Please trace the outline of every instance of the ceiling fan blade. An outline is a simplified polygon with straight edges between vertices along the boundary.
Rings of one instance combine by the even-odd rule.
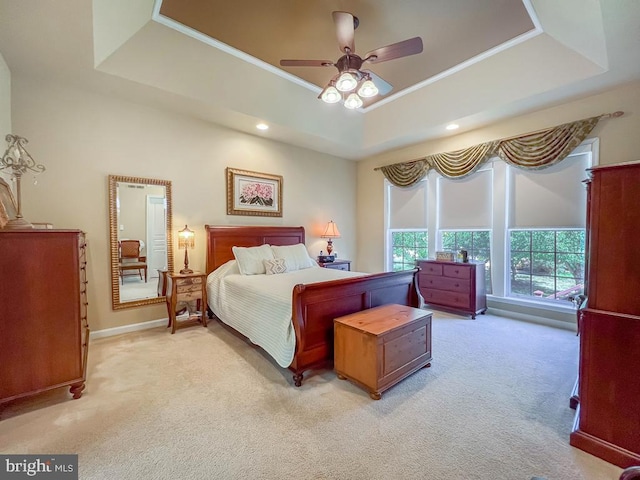
[[[364,60],[373,63],[378,63],[411,55],[417,54],[423,52],[423,45],[421,37],[415,37],[410,39],[382,47],[369,52],[365,55]]]
[[[354,19],[353,15],[347,12],[335,11],[332,14],[334,22],[336,26],[337,37],[340,51],[343,53],[347,53],[346,49],[353,53],[355,52],[354,29]]]
[[[393,90],[393,86],[387,82],[379,76],[373,72],[369,70],[362,70],[362,72],[368,74],[373,82],[379,90],[379,95],[383,96],[386,95]]]
[[[327,60],[296,60],[284,59],[280,61],[280,66],[299,67],[310,66],[319,67],[330,66],[334,66],[334,62]]]

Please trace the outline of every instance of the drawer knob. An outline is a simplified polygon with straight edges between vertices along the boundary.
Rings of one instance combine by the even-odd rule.
[[[455,273],[459,273],[459,269],[458,271],[456,268]]]

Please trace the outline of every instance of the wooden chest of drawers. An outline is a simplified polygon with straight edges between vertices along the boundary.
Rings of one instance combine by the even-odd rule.
[[[73,398],[80,398],[85,386],[89,337],[87,291],[85,234],[78,230],[0,230],[0,337],[0,404],[12,400],[68,385]]]
[[[485,264],[475,263],[448,262],[425,260],[419,260],[418,288],[426,304],[437,306],[470,314],[472,319],[475,319],[476,314],[485,312],[487,308],[486,301],[485,274]]]
[[[403,305],[389,304],[334,319],[334,366],[339,379],[347,378],[366,389],[374,400],[381,399],[381,393],[421,368],[429,366],[432,359],[431,348],[431,312]]]

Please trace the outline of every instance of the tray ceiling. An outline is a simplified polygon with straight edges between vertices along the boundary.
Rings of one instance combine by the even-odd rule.
[[[26,80],[67,84],[194,117],[240,131],[354,160],[453,133],[444,130],[447,123],[457,122],[462,132],[640,79],[640,3],[636,0],[565,0],[553,3],[547,0],[298,0],[217,2],[200,0],[64,0],[15,1],[0,0],[0,50],[17,85]],[[395,86],[393,91],[380,101],[355,111],[318,101],[317,94],[336,70],[332,68],[279,68],[281,58],[335,60],[340,56],[331,11],[350,11],[361,21],[355,32],[356,50],[359,54],[415,36],[423,37],[423,53],[370,66],[371,70]],[[269,123],[269,131],[257,131],[257,122]]]
[[[160,14],[181,24],[317,86],[322,89],[337,71],[334,67],[279,67],[280,59],[306,59],[335,61],[343,54],[338,47],[335,28],[331,13],[336,9],[350,12],[360,20],[355,32],[356,53],[363,57],[366,52],[413,37],[422,37],[425,50],[420,54],[373,65],[365,63],[363,67],[372,71],[394,86],[390,96],[435,76],[533,30],[534,24],[521,0],[412,0],[408,1],[380,0],[302,2],[298,0],[285,0],[274,3],[255,0],[236,2],[212,2],[208,0],[162,0]]]

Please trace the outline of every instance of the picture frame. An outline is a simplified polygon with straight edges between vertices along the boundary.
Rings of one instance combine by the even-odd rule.
[[[282,200],[283,180],[282,176],[227,167],[226,172],[227,204],[227,215],[261,216],[270,217],[282,217]]]
[[[1,176],[0,179],[0,228],[4,228],[7,223],[11,220],[17,218],[17,203],[10,186]]]

